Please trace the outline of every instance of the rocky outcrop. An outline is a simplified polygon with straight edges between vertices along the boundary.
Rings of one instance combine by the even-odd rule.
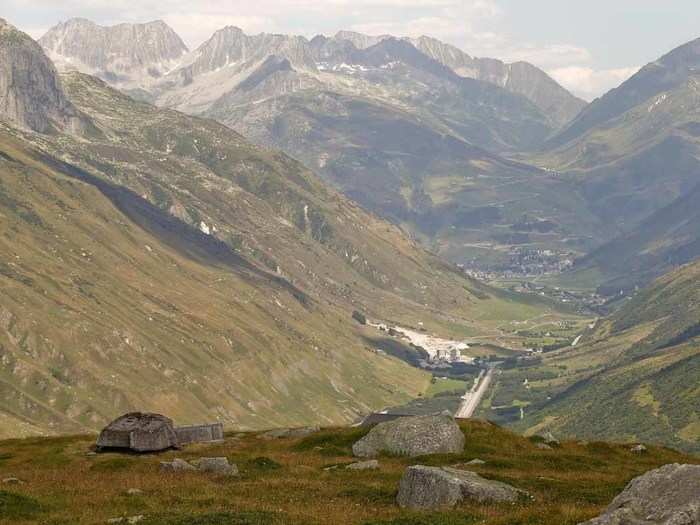
[[[669,464],[633,479],[622,492],[613,501],[602,515],[581,525],[700,525],[700,465]]]
[[[88,20],[77,18],[61,23],[51,28],[38,42],[61,70],[78,70],[85,73],[92,74],[121,87],[147,87],[176,67],[179,61],[188,50],[182,40],[168,25],[161,21],[157,21],[141,24],[123,24],[107,27],[100,26]]]
[[[227,457],[203,457],[188,462],[180,458],[176,458],[170,462],[164,461],[160,463],[160,468],[162,472],[192,472],[196,471],[216,474],[220,476],[238,476],[239,472],[237,465],[229,463]]]
[[[433,415],[401,418],[376,425],[369,433],[353,445],[353,455],[360,457],[374,457],[383,452],[414,457],[431,454],[459,453],[463,451],[465,443],[464,435],[452,417],[447,415]]]
[[[542,443],[546,444],[551,448],[560,446],[560,442],[551,432],[547,431],[547,432],[539,434],[535,437]]]
[[[200,471],[204,472],[208,472],[220,475],[231,476],[237,476],[239,472],[237,465],[229,463],[228,459],[225,457],[203,457],[196,460],[192,461],[192,465]]]
[[[82,123],[78,113],[65,96],[59,78],[53,65],[36,42],[26,34],[18,30],[4,20],[0,18],[0,118],[17,126],[43,133],[59,130],[78,131]]]
[[[401,478],[397,500],[398,505],[404,508],[419,509],[431,509],[450,508],[465,500],[471,500],[482,503],[487,502],[511,503],[530,497],[526,492],[504,483],[485,479],[473,472],[444,467],[444,468],[416,465],[408,468]]]

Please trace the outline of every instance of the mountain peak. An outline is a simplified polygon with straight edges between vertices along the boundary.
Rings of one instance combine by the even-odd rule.
[[[680,86],[700,71],[700,37],[680,46],[645,66],[618,87],[593,102],[573,121],[549,142],[549,147],[555,149],[580,138],[593,129],[619,117],[636,106],[661,94]]]
[[[187,77],[214,72],[229,66],[240,66],[244,64],[254,65],[261,64],[269,57],[274,55],[280,58],[287,59],[291,65],[303,69],[312,70],[316,69],[308,39],[299,36],[264,33],[249,35],[236,26],[227,26],[213,33],[211,38],[199,46],[194,54],[190,55],[191,60],[186,72]]]
[[[59,78],[53,65],[41,48],[30,36],[20,31],[3,19],[0,19],[0,118],[21,127],[44,133],[57,129],[64,129],[79,123],[77,112],[65,96]]]
[[[391,37],[391,35],[386,35],[372,36],[353,31],[346,30],[342,30],[337,32],[333,38],[336,40],[343,40],[350,41],[357,49],[365,49],[371,47],[384,40]]]
[[[60,69],[65,70],[77,69],[81,71],[93,74],[121,87],[132,88],[150,85],[173,68],[188,50],[184,43],[174,30],[161,20],[138,24],[124,23],[112,26],[102,26],[83,18],[73,18],[50,29],[39,41],[42,46]]]

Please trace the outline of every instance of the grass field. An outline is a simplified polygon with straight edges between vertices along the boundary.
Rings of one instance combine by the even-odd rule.
[[[381,456],[379,471],[348,471],[341,466],[353,461],[349,447],[367,431],[359,428],[328,429],[301,439],[266,440],[254,433],[228,434],[223,444],[198,445],[157,455],[125,455],[110,453],[87,457],[95,437],[36,438],[0,442],[0,478],[17,477],[24,483],[0,485],[0,523],[13,525],[44,524],[51,525],[98,524],[113,518],[143,515],[142,525],[266,525],[270,524],[449,525],[481,523],[492,525],[542,524],[557,525],[576,524],[599,513],[631,478],[658,466],[673,462],[700,463],[698,459],[665,448],[651,447],[646,455],[633,455],[627,445],[566,442],[554,450],[539,450],[533,442],[487,422],[471,421],[461,423],[467,443],[463,454],[432,456],[415,459]],[[513,505],[488,505],[468,503],[450,512],[418,513],[400,511],[394,501],[399,479],[408,464],[459,465],[477,457],[486,461],[485,465],[468,467],[488,478],[501,480],[530,491],[535,501]],[[242,475],[237,478],[219,478],[201,473],[164,474],[159,471],[159,461],[180,457],[190,459],[203,456],[225,456],[238,465]],[[140,489],[143,493],[129,496],[128,489]],[[341,468],[324,470],[336,464]]]

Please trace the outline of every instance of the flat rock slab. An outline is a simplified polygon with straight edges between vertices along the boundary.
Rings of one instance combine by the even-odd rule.
[[[350,464],[345,467],[348,470],[374,470],[379,469],[379,462],[376,460],[369,460],[365,461],[357,462]]]
[[[170,462],[164,461],[160,463],[161,471],[169,472],[197,471],[196,467],[192,465],[186,461],[179,458],[177,458]]]
[[[473,500],[479,502],[490,502],[513,503],[530,497],[528,493],[504,483],[485,479],[473,472],[444,467],[433,467],[418,465],[407,468],[401,479],[397,498],[397,502],[400,507],[414,509],[440,509],[451,508],[465,500]]]
[[[581,525],[700,525],[700,465],[669,464],[649,472],[632,480],[623,491],[613,501],[602,515]]]
[[[464,434],[451,416],[445,415],[433,415],[429,416],[404,417],[378,424],[365,436],[354,444],[352,448],[353,454],[358,457],[375,457],[382,452],[413,457],[432,454],[460,453],[464,450],[465,440]]]

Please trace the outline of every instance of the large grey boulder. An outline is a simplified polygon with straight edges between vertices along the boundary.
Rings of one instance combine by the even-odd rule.
[[[499,502],[512,503],[530,496],[526,492],[504,483],[485,479],[473,472],[444,467],[433,467],[418,465],[409,467],[402,476],[397,497],[397,502],[400,507],[415,509],[431,509],[450,508],[467,499],[482,503],[487,502]]]
[[[700,525],[700,465],[669,464],[649,472],[632,480],[623,491],[613,501],[602,515],[581,525]]]
[[[466,441],[464,435],[452,417],[447,415],[432,415],[400,418],[378,424],[365,436],[354,444],[352,448],[354,455],[360,457],[374,457],[382,452],[413,457],[430,454],[447,453],[462,453]]]

